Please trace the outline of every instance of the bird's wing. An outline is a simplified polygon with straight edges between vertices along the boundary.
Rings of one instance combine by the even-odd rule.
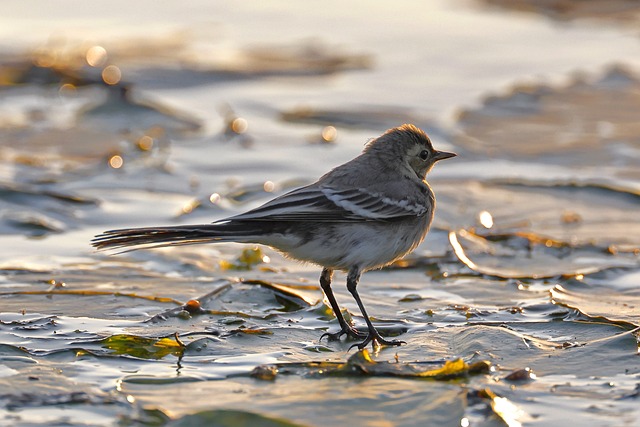
[[[336,222],[367,221],[381,221],[397,219],[403,217],[418,217],[424,215],[428,209],[426,205],[416,200],[394,198],[388,195],[384,195],[361,188],[338,189],[328,186],[309,185],[292,191],[276,198],[259,207],[242,214],[221,220],[291,221]]]

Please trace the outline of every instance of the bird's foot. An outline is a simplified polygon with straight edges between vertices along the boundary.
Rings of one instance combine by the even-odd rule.
[[[370,330],[363,342],[352,345],[349,349],[350,350],[356,346],[359,350],[363,350],[367,345],[372,344],[374,351],[377,347],[392,346],[399,346],[406,343],[405,341],[397,340],[387,340],[381,337],[377,331],[376,329]]]
[[[319,340],[321,340],[326,336],[330,341],[335,340],[339,340],[344,334],[352,338],[359,339],[367,337],[368,335],[364,333],[360,332],[356,329],[348,325],[344,325],[339,332],[331,333],[327,332],[322,334]]]

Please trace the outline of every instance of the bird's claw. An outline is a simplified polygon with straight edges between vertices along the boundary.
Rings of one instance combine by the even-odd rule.
[[[371,343],[375,351],[375,347],[395,346],[399,346],[406,343],[405,341],[397,340],[386,340],[382,338],[376,330],[375,333],[369,332],[364,341],[360,343],[353,344],[349,349],[349,351],[355,347],[356,347],[360,350],[362,350],[368,346]]]
[[[367,337],[368,335],[364,333],[360,332],[356,329],[350,326],[343,326],[340,331],[333,333],[325,332],[327,333],[322,334],[319,340],[321,340],[326,336],[330,341],[335,340],[339,340],[344,334],[352,338],[358,339]]]

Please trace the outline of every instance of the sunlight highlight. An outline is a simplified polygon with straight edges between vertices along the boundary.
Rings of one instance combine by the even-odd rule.
[[[328,143],[333,142],[334,142],[337,136],[337,129],[333,126],[327,126],[323,128],[321,136],[322,136],[323,141]]]
[[[114,169],[118,169],[122,167],[124,163],[124,159],[119,155],[115,155],[111,157],[110,157],[108,162],[110,167]]]
[[[521,427],[522,423],[517,419],[522,417],[523,412],[516,406],[506,398],[497,396],[492,399],[492,407],[495,413],[499,415],[507,425],[509,427]]]
[[[183,214],[188,214],[192,213],[194,209],[198,208],[201,204],[197,200],[193,200],[191,201],[190,201],[182,207],[181,212]]]
[[[62,85],[61,85],[58,91],[59,95],[70,95],[75,94],[77,90],[76,86],[70,83],[66,83]]]
[[[238,134],[242,134],[246,132],[248,128],[248,123],[246,119],[242,118],[236,118],[232,121],[231,125],[231,129],[234,133]]]
[[[263,183],[263,188],[265,192],[273,192],[275,188],[275,183],[271,181],[267,181]]]
[[[103,66],[106,62],[108,57],[106,49],[101,46],[96,45],[88,49],[85,56],[86,61],[90,66],[95,67],[99,67]]]
[[[449,234],[449,240],[452,247],[457,257],[466,265],[470,268],[474,270],[477,268],[476,264],[468,258],[463,249],[457,238],[456,232],[452,231]]]
[[[481,211],[478,216],[479,221],[481,225],[488,229],[492,228],[494,224],[493,218],[490,212],[486,211]]]
[[[121,80],[122,75],[120,70],[117,66],[113,65],[109,65],[103,69],[102,74],[102,78],[105,83],[109,85],[114,85],[118,84]]]
[[[148,135],[144,135],[137,141],[137,145],[140,150],[145,151],[150,151],[153,147],[154,143],[154,139]]]
[[[216,204],[220,202],[221,198],[220,194],[216,193],[212,193],[209,198],[209,200],[212,204]]]

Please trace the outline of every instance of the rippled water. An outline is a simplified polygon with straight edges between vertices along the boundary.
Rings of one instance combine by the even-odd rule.
[[[133,425],[316,426],[330,424],[369,425],[638,425],[640,385],[640,125],[640,44],[631,24],[615,10],[619,2],[590,2],[594,8],[557,9],[552,0],[534,10],[525,2],[414,2],[403,4],[355,2],[228,4],[205,2],[175,3],[65,2],[65,8],[9,0],[0,23],[0,187],[0,425]],[[458,152],[457,159],[438,165],[429,178],[439,202],[433,231],[414,254],[386,269],[363,275],[360,293],[382,334],[408,342],[404,346],[365,352],[348,351],[353,342],[318,340],[323,332],[337,330],[337,322],[318,286],[319,268],[289,261],[270,249],[227,244],[133,252],[114,256],[91,251],[89,239],[103,230],[120,227],[207,222],[247,210],[280,193],[313,180],[332,167],[357,155],[367,140],[406,121],[426,129],[437,148]],[[365,323],[337,274],[334,287],[339,301],[356,326]]]

